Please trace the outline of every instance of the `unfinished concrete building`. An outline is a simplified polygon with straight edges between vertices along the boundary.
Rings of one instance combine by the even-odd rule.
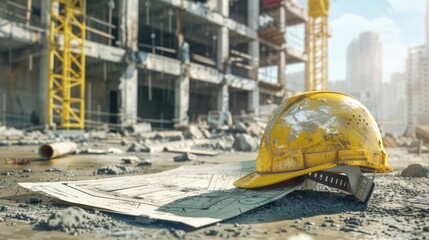
[[[287,64],[306,63],[305,49],[296,49],[286,41],[289,27],[301,25],[304,33],[307,15],[302,6],[291,0],[266,0],[262,1],[228,0],[191,1],[185,0],[95,0],[86,2],[86,30],[85,117],[86,127],[107,123],[121,127],[140,121],[150,122],[154,128],[169,128],[176,124],[184,124],[195,121],[199,115],[203,115],[212,110],[229,111],[234,115],[245,113],[259,113],[260,106],[270,102],[278,103],[287,93],[287,83],[285,71]],[[48,78],[50,0],[19,0],[0,2],[0,33],[1,43],[0,75],[1,123],[18,127],[26,127],[47,124]],[[259,79],[261,69],[277,72],[271,79]]]

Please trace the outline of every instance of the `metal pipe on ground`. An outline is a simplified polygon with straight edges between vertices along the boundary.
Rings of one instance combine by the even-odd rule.
[[[77,144],[76,144],[72,142],[61,142],[59,143],[55,143],[42,145],[39,149],[39,154],[42,158],[47,159],[51,159],[63,156],[68,154],[73,153],[77,150]]]

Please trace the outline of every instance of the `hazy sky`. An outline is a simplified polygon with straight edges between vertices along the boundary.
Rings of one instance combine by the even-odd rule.
[[[330,28],[332,36],[329,42],[329,80],[345,80],[346,76],[346,49],[351,40],[359,35],[359,33],[367,31],[373,31],[379,33],[383,47],[382,52],[383,80],[388,81],[392,72],[404,70],[408,46],[424,44],[424,19],[426,8],[426,0],[331,0],[330,17]],[[298,0],[301,4],[305,5],[307,0]]]

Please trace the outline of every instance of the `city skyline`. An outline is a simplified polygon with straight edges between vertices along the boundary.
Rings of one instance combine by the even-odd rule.
[[[411,1],[393,0],[371,1],[372,0],[350,1],[338,0],[331,2],[330,15],[330,30],[332,36],[329,41],[329,81],[345,80],[347,75],[346,70],[346,60],[347,46],[355,37],[364,32],[375,32],[379,34],[382,47],[382,78],[383,82],[389,81],[392,74],[396,72],[404,72],[406,64],[407,49],[412,46],[423,45],[425,42],[425,24],[426,0],[415,0]],[[303,70],[293,67],[288,71],[291,73]],[[302,0],[297,1],[304,6],[306,6],[306,1]]]

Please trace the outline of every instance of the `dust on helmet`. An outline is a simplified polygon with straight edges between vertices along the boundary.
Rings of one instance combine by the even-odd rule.
[[[265,129],[256,161],[256,171],[242,177],[234,182],[235,187],[250,189],[270,186],[284,181],[302,176],[314,181],[349,192],[363,202],[367,202],[374,188],[374,182],[362,174],[362,172],[386,173],[394,170],[386,164],[388,156],[383,147],[381,136],[376,122],[365,106],[356,99],[346,94],[326,91],[304,93],[284,100],[276,110]]]

